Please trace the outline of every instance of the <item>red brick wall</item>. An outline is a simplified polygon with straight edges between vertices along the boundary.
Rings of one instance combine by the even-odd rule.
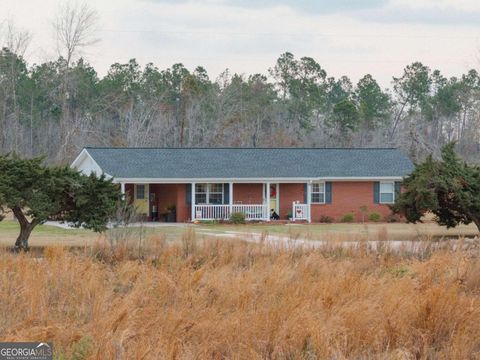
[[[233,184],[233,199],[234,203],[251,204],[261,204],[263,198],[262,194],[263,188],[263,184]]]
[[[167,205],[176,204],[176,212],[177,222],[185,222],[189,220],[191,216],[190,206],[186,204],[186,184],[151,184],[156,190],[156,196],[158,207],[159,214],[165,213]]]
[[[367,206],[368,210],[368,213],[374,212],[381,213],[382,219],[386,216],[391,213],[391,212],[387,205],[377,204],[373,203],[373,182],[332,182],[332,204],[312,204],[311,210],[313,222],[318,222],[323,214],[332,217],[335,221],[339,221],[343,215],[350,212],[354,214],[356,221],[362,221],[362,215],[360,209],[361,206]]]
[[[347,213],[353,213],[355,217],[355,221],[362,221],[362,214],[360,210],[360,206],[366,206],[368,210],[368,214],[374,212],[380,213],[383,218],[391,213],[387,205],[378,204],[374,204],[373,199],[373,182],[332,182],[332,204],[312,204],[311,208],[312,214],[312,222],[318,222],[323,215],[331,217],[338,222]],[[280,217],[285,220],[292,209],[292,201],[304,202],[304,183],[301,184],[280,184]]]
[[[279,216],[283,219],[288,219],[288,213],[291,213],[292,209],[292,205],[293,201],[298,201],[303,204],[304,200],[304,183],[298,184],[280,184],[280,188],[279,195],[280,199],[279,212]]]
[[[157,207],[159,215],[166,212],[166,207],[172,204],[176,205],[177,222],[184,222],[189,220],[191,216],[190,205],[186,205],[186,184],[149,184],[149,193],[155,193],[155,203]],[[127,196],[130,200],[130,204],[133,200],[134,192],[134,184],[126,184],[125,188]],[[150,210],[153,204],[150,201]]]
[[[125,184],[125,192],[126,198],[130,204],[132,204],[134,195],[134,185],[132,184]]]
[[[150,184],[150,192],[154,192],[156,194],[155,196],[159,214],[165,213],[167,211],[166,207],[172,204],[177,205],[177,184]]]
[[[177,184],[176,187],[176,192],[177,198],[176,202],[177,210],[176,208],[177,216],[177,222],[185,222],[190,220],[191,218],[191,207],[190,205],[186,203],[186,184]]]

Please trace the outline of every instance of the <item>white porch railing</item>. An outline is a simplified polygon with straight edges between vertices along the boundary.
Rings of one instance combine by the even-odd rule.
[[[244,214],[246,220],[269,220],[269,210],[267,205],[258,205],[240,204],[232,205],[232,213],[240,212]]]
[[[308,204],[302,204],[294,202],[293,201],[292,208],[292,220],[294,221],[299,220],[303,220],[310,221],[310,205]]]
[[[234,205],[195,205],[194,214],[195,220],[229,220],[231,213],[239,212],[244,214],[246,220],[268,220],[269,216],[268,205],[248,204],[236,204]]]

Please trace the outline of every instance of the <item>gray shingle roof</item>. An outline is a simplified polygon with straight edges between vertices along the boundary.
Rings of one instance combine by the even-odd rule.
[[[175,148],[87,148],[88,152],[104,172],[117,178],[163,178],[167,179],[180,178],[184,179],[199,178],[221,178],[225,179],[260,178],[310,178],[333,177],[390,177],[405,176],[413,170],[413,165],[410,160],[397,149],[387,148],[362,149],[312,148]]]

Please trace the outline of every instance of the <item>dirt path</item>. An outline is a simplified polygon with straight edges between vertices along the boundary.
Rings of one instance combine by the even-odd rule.
[[[267,234],[265,235],[250,232],[226,231],[224,233],[200,232],[200,234],[208,236],[235,239],[257,243],[263,242],[273,246],[280,246],[288,248],[318,248],[330,246],[331,247],[356,248],[362,246],[366,246],[373,250],[389,249],[396,251],[410,251],[416,253],[425,250],[428,246],[433,250],[437,250],[443,248],[455,249],[460,245],[465,248],[477,245],[479,241],[478,237],[472,238],[467,238],[462,241],[455,239],[450,239],[439,241],[405,240],[369,241],[348,241],[310,240],[302,238],[291,239],[287,236]]]

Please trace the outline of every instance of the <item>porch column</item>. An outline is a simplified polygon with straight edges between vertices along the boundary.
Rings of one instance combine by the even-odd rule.
[[[268,181],[266,184],[266,201],[267,209],[266,220],[269,221],[270,221],[270,184]]]
[[[195,194],[196,190],[195,187],[195,183],[191,183],[191,188],[192,186],[191,193],[191,221],[194,221],[195,219],[195,196],[196,198]]]
[[[310,182],[308,183],[307,184],[307,219],[310,224],[311,222],[311,201],[312,183]]]
[[[229,185],[229,211],[230,217],[233,211],[233,182],[230,182]]]
[[[125,183],[123,182],[121,182],[120,185],[121,190],[122,198],[125,198]]]

